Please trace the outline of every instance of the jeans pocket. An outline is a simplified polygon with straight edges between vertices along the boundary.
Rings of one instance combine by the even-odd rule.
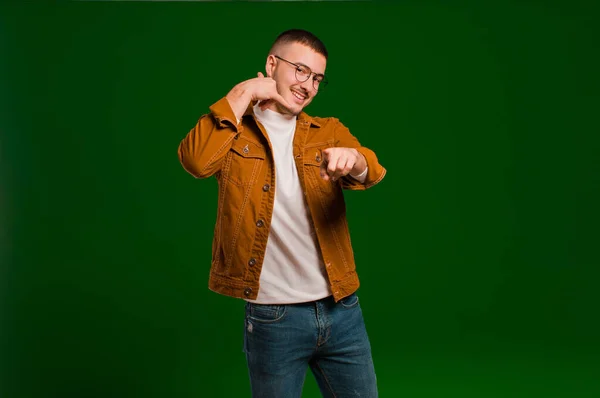
[[[277,322],[283,319],[287,311],[287,306],[283,305],[257,304],[247,302],[247,318],[256,322],[265,323],[272,323]]]
[[[350,309],[358,306],[359,302],[358,294],[354,293],[342,299],[339,302],[342,307],[348,309]]]

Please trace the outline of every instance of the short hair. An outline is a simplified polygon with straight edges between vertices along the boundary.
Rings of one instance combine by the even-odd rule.
[[[270,50],[269,54],[272,54],[276,48],[282,45],[294,43],[300,43],[310,48],[316,52],[322,55],[327,59],[328,57],[328,52],[323,42],[311,32],[301,29],[291,29],[283,32],[276,38]]]

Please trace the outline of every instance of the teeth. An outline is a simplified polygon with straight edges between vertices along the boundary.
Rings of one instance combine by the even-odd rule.
[[[305,97],[294,91],[292,91],[293,95],[297,98],[301,100],[304,100],[305,98]]]

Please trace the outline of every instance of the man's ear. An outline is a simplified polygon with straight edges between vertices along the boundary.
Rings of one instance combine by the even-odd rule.
[[[272,55],[270,54],[267,58],[265,66],[266,76],[267,77],[272,77],[273,75],[274,70],[276,62],[276,58]]]

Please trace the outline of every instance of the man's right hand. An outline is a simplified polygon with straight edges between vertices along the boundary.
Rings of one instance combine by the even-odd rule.
[[[290,109],[291,105],[277,92],[276,84],[275,80],[269,77],[265,77],[261,72],[258,72],[258,77],[247,80],[235,86],[227,95],[227,99],[239,122],[251,101],[259,101],[260,108],[264,110],[270,105],[276,102],[282,105],[285,109]]]
[[[264,111],[272,102],[277,102],[287,109],[291,108],[290,104],[278,93],[275,80],[269,77],[265,77],[261,72],[258,72],[258,77],[250,80],[254,87],[254,90],[252,100],[259,100],[259,107]]]

